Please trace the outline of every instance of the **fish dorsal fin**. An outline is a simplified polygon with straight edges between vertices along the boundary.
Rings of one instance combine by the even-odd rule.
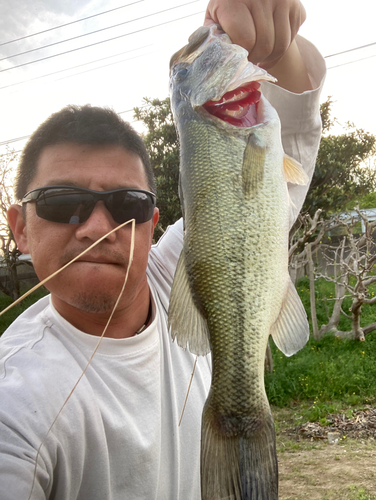
[[[276,345],[286,356],[291,356],[304,347],[309,337],[309,326],[306,313],[303,305],[293,283],[289,277],[287,290],[281,310],[279,315],[271,330],[271,334]]]
[[[301,164],[291,157],[285,154],[283,162],[283,168],[286,182],[289,182],[294,184],[305,185],[309,182],[309,177],[303,169]]]
[[[185,349],[188,348],[191,353],[199,355],[207,355],[210,351],[209,334],[206,321],[202,314],[197,307],[192,296],[187,272],[186,268],[184,251],[182,251],[180,256],[178,262],[171,291],[168,315],[168,321],[171,332],[172,340],[176,339],[179,346]]]

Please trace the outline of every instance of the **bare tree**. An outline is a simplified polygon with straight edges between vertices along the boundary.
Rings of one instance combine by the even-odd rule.
[[[7,149],[6,153],[0,156],[0,240],[1,264],[5,272],[0,281],[0,290],[14,300],[20,296],[20,284],[17,271],[17,267],[21,264],[19,257],[21,254],[17,248],[12,232],[7,223],[6,215],[8,207],[14,202],[13,193],[13,166],[18,156],[14,151]]]
[[[371,297],[369,290],[370,285],[376,282],[376,277],[373,273],[373,269],[376,263],[375,243],[376,227],[376,221],[369,222],[366,214],[355,207],[358,217],[340,221],[346,233],[338,246],[327,245],[321,249],[326,260],[327,266],[334,269],[334,275],[330,276],[330,272],[316,273],[316,277],[321,277],[335,284],[335,305],[328,324],[322,326],[319,332],[320,336],[329,331],[335,332],[336,335],[348,337],[363,341],[366,334],[376,329],[376,322],[361,328],[360,320],[363,304],[376,304],[376,297]],[[352,330],[345,332],[337,330],[341,313],[352,320]],[[349,315],[343,310],[342,305],[345,297],[351,297],[352,303]],[[354,230],[359,223],[359,219],[366,230],[358,236]]]

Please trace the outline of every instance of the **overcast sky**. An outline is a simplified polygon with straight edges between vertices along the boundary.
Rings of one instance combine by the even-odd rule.
[[[186,5],[188,0],[132,0],[16,0],[0,0],[0,133],[0,143],[28,135],[50,114],[68,104],[86,104],[111,106],[118,112],[124,112],[142,104],[142,97],[157,97],[164,98],[168,96],[168,64],[170,56],[187,42],[188,36],[202,23],[207,0],[199,0]],[[328,74],[321,100],[331,95],[335,102],[333,112],[342,124],[351,120],[357,127],[376,134],[375,108],[376,44],[370,47],[327,58]],[[322,54],[326,56],[376,42],[374,25],[376,17],[376,0],[304,0],[308,19],[299,32],[317,46]],[[112,9],[117,10],[11,43],[6,42],[107,11]],[[24,140],[8,144],[17,151],[23,147]],[[133,121],[133,112],[122,113],[123,118]],[[10,56],[33,50],[23,55]]]

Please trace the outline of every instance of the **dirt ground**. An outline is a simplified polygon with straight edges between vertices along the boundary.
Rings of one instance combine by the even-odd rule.
[[[297,435],[293,436],[287,427],[279,425],[277,433],[277,442],[279,469],[279,500],[376,500],[376,440],[371,437],[360,439],[355,439],[341,436],[336,444],[329,444],[327,437],[315,438],[301,438]]]
[[[361,500],[376,499],[376,445],[360,444],[352,441],[342,445],[320,445],[319,449],[313,449],[302,451],[280,453],[278,457],[280,478],[279,488],[280,493],[279,500],[301,500],[305,499],[336,500],[354,499]]]

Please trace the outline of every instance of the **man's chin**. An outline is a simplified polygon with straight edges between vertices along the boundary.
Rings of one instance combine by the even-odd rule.
[[[114,308],[117,298],[109,294],[101,292],[77,292],[67,303],[70,305],[81,311],[88,313],[99,314],[110,314]]]

